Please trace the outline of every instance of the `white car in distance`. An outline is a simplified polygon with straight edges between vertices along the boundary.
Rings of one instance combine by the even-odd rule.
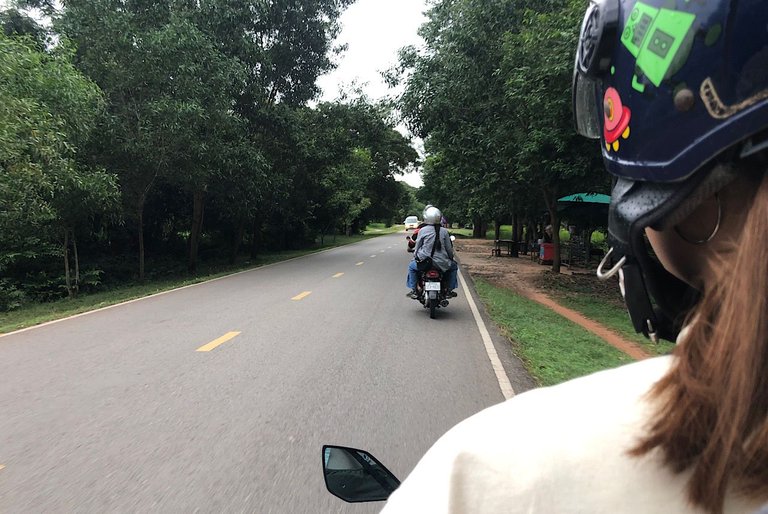
[[[405,230],[408,231],[409,229],[413,229],[418,228],[419,223],[420,223],[417,216],[409,216],[404,220]]]

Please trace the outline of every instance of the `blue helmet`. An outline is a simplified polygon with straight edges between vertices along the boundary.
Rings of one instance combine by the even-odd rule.
[[[636,329],[652,337],[674,338],[685,313],[695,299],[696,292],[672,276],[648,256],[643,237],[645,227],[668,228],[686,217],[700,202],[731,182],[739,171],[733,163],[768,148],[768,8],[761,0],[592,0],[583,23],[575,62],[573,97],[577,131],[588,137],[599,139],[606,167],[615,177],[609,219],[609,232],[615,271],[620,272],[625,297]]]

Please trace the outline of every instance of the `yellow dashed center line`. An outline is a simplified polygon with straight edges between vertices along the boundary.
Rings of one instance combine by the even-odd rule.
[[[0,465],[0,470],[1,470],[5,468],[5,465]]]
[[[242,332],[228,332],[228,333],[205,345],[200,347],[195,351],[200,352],[209,352],[228,341],[238,336]]]
[[[292,300],[297,301],[301,300],[305,298],[311,294],[311,291],[306,291],[292,298]]]
[[[365,263],[363,262],[359,262],[355,265],[357,266],[361,266]]]
[[[344,273],[338,273],[334,275],[333,278],[338,278],[344,275]]]

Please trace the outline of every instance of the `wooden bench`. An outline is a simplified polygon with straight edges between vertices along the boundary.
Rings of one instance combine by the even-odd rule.
[[[501,256],[502,247],[506,247],[506,255],[511,257],[513,256],[518,257],[518,251],[517,242],[512,240],[506,240],[500,239],[494,241],[494,247],[492,250],[492,256]]]

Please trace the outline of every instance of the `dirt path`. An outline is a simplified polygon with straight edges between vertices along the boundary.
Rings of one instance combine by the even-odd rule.
[[[545,306],[596,335],[626,354],[637,360],[647,358],[652,355],[635,343],[624,338],[615,332],[573,310],[559,304],[536,286],[536,279],[548,269],[532,261],[528,256],[522,255],[518,258],[496,257],[491,256],[492,241],[473,239],[458,239],[454,244],[464,269],[476,277],[480,277],[498,286],[507,288]],[[571,273],[568,269],[564,273]]]

